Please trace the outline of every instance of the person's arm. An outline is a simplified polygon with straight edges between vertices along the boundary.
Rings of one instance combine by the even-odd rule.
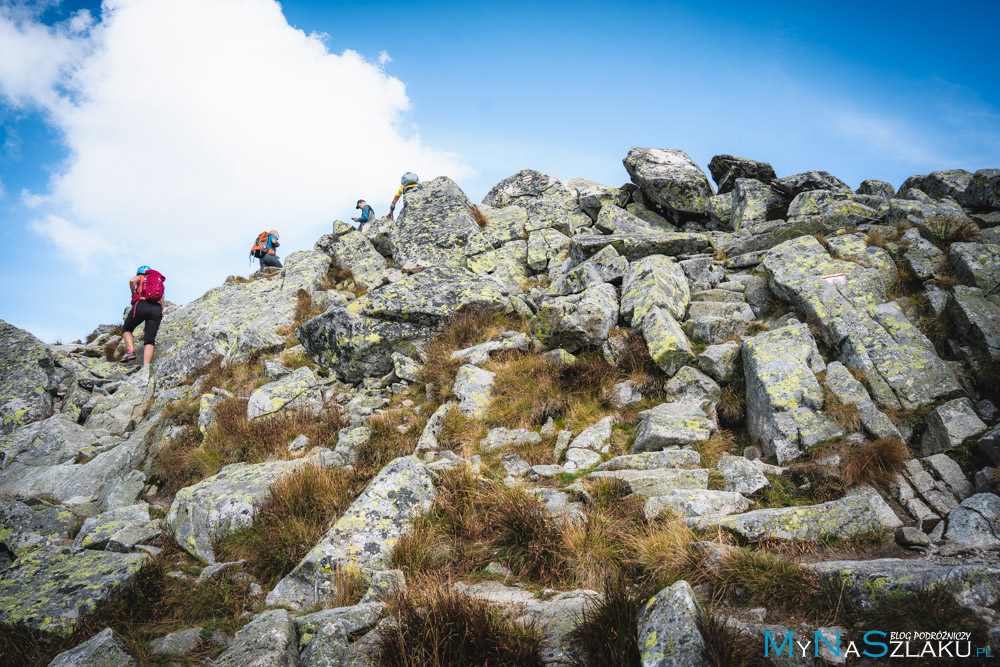
[[[396,204],[400,198],[402,193],[402,186],[397,192],[391,203],[389,212],[387,217],[391,220],[393,217],[394,210]]]
[[[130,279],[129,284],[131,295],[135,295],[138,289],[139,283],[141,282],[143,275],[135,275]]]
[[[273,248],[277,248],[280,244],[278,239],[275,235],[271,235],[269,239]]]

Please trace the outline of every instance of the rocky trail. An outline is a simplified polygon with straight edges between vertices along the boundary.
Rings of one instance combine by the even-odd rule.
[[[284,269],[229,279],[189,304],[166,307],[152,366],[122,365],[121,327],[101,325],[85,341],[49,345],[0,320],[0,663],[12,665],[238,665],[313,667],[339,665],[750,665],[863,664],[865,630],[969,633],[969,649],[1000,648],[1000,169],[942,171],[911,177],[899,188],[871,179],[854,189],[823,170],[779,178],[767,163],[720,154],[703,170],[682,151],[633,147],[623,161],[631,181],[619,188],[523,170],[499,182],[477,206],[446,176],[409,193],[397,221],[381,219],[359,229],[338,221],[310,250],[290,253]],[[807,655],[773,654],[785,637],[826,639]],[[764,658],[765,636],[777,641]]]

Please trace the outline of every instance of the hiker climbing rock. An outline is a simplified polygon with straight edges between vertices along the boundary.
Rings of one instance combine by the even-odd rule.
[[[362,210],[361,216],[352,218],[352,220],[361,224],[372,221],[375,219],[374,212],[371,206],[367,204],[365,200],[359,199],[355,207]]]
[[[162,308],[165,276],[147,266],[143,265],[137,269],[136,274],[129,282],[131,293],[131,306],[122,328],[127,350],[120,361],[124,363],[135,359],[133,330],[141,323],[145,323],[143,339],[143,365],[149,365],[153,358],[156,335],[162,319],[163,312]]]
[[[419,179],[417,175],[412,172],[406,172],[401,178],[401,186],[397,191],[390,206],[390,210],[387,217],[393,220],[393,215],[396,204],[400,198],[406,194],[419,188]]]
[[[279,235],[275,230],[265,231],[260,233],[251,249],[250,253],[251,257],[258,258],[260,262],[260,270],[263,271],[265,267],[282,268],[282,264],[276,254],[276,249],[279,245]]]

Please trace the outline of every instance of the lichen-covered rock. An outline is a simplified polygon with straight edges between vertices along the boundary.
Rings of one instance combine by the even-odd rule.
[[[686,490],[673,490],[662,496],[655,496],[648,498],[644,506],[645,516],[650,520],[657,518],[662,512],[666,511],[677,517],[683,518],[707,515],[726,515],[744,512],[750,508],[750,501],[738,492],[701,489],[690,489]]]
[[[482,203],[491,207],[500,209],[513,205],[522,204],[529,200],[561,194],[570,196],[570,188],[557,179],[553,177],[531,169],[523,169],[494,185],[483,199]]]
[[[642,667],[706,667],[711,664],[699,626],[704,613],[696,599],[690,584],[681,580],[662,590],[645,603],[640,611],[638,621],[638,644]]]
[[[254,390],[249,399],[247,406],[247,419],[251,420],[287,410],[308,412],[315,415],[323,410],[324,404],[322,391],[312,370],[304,366],[273,382],[264,385]]]
[[[768,163],[724,154],[714,156],[709,163],[708,167],[713,179],[717,183],[719,194],[723,194],[734,189],[737,179],[752,179],[764,183],[769,183],[775,179],[776,175],[772,166]]]
[[[984,169],[976,171],[966,191],[966,204],[978,210],[993,211],[1000,210],[1000,169]]]
[[[598,470],[649,470],[663,468],[690,467],[697,467],[700,463],[700,455],[694,449],[665,449],[667,450],[624,455],[612,458],[598,466]]]
[[[667,447],[690,445],[707,440],[718,427],[711,419],[700,402],[692,401],[665,402],[651,409],[639,412],[632,454],[661,450]]]
[[[202,641],[202,628],[196,627],[173,632],[158,638],[149,643],[151,654],[156,655],[166,654],[171,655],[185,655],[194,651]]]
[[[945,539],[972,547],[989,548],[1000,546],[1000,497],[990,493],[978,493],[967,498],[957,507],[951,510],[947,517],[948,521],[944,535]]]
[[[84,548],[122,552],[129,552],[138,544],[146,544],[157,538],[162,533],[159,521],[150,521],[149,507],[145,502],[135,505],[113,509],[95,516],[87,517],[76,536],[73,546],[77,548]]]
[[[929,456],[960,445],[967,438],[973,437],[986,431],[987,427],[978,416],[971,401],[964,397],[949,401],[935,408],[927,417],[927,428],[921,441],[921,451],[924,456]]]
[[[212,663],[215,667],[245,667],[249,666],[272,667],[296,667],[298,663],[298,645],[296,631],[292,616],[284,609],[276,609],[262,613],[236,633],[233,644]]]
[[[659,230],[672,232],[676,231],[676,227],[665,218],[656,212],[644,205],[638,202],[633,202],[626,205],[626,210],[634,216],[648,223]],[[714,197],[709,199],[709,209],[711,214],[711,202]]]
[[[286,340],[274,332],[254,326],[247,326],[238,330],[223,360],[223,366],[244,363],[257,356],[279,352],[285,348]]]
[[[715,194],[704,173],[684,151],[674,149],[640,148],[633,147],[623,162],[632,180],[651,201],[669,210],[689,214],[701,215],[706,213],[707,199]]]
[[[732,209],[728,223],[733,230],[749,229],[753,230],[763,223],[785,217],[785,213],[789,206],[789,200],[787,196],[766,184],[757,180],[740,178],[735,181],[732,193]]]
[[[567,295],[579,293],[592,286],[604,283],[620,283],[629,265],[627,261],[620,257],[612,246],[608,246],[585,261],[569,270],[553,283],[548,291],[550,295]]]
[[[572,178],[562,182],[563,185],[577,192],[578,203],[582,211],[588,215],[591,219],[596,220],[604,208],[609,205],[617,208],[617,203],[621,194],[621,189],[602,185],[598,183],[581,178]]]
[[[851,192],[850,188],[844,182],[825,171],[819,170],[812,170],[771,181],[771,186],[792,198],[803,192],[814,190],[825,190],[845,192]]]
[[[155,449],[164,445],[174,431],[172,427],[159,422],[154,412],[151,418],[144,420],[123,443],[102,450],[90,459],[77,463],[78,458],[68,459],[53,465],[33,465],[31,457],[23,457],[6,465],[0,472],[0,492],[23,497],[44,497],[63,502],[76,496],[94,499],[101,510],[133,504],[143,488],[143,481],[152,471]]]
[[[533,338],[542,349],[561,347],[571,351],[590,346],[598,346],[606,340],[611,329],[617,324],[619,313],[619,302],[617,290],[611,284],[603,283],[591,287],[579,294],[563,297],[545,297],[537,313],[530,321],[530,330]]]
[[[593,226],[600,231],[607,234],[621,234],[644,233],[662,231],[663,228],[655,226],[620,207],[613,205],[603,206]]]
[[[960,604],[970,607],[990,607],[1000,600],[1000,567],[987,563],[939,564],[923,559],[906,559],[886,558],[866,561],[832,561],[808,564],[807,566],[817,571],[822,579],[843,587],[848,596],[849,601],[863,609],[871,609],[888,595],[903,597],[939,585],[952,594]]]
[[[166,522],[174,538],[180,546],[193,555],[209,563],[215,563],[214,543],[227,535],[251,524],[258,509],[268,497],[270,487],[280,479],[310,463],[310,458],[288,461],[273,461],[257,464],[237,463],[226,466],[215,475],[178,491],[166,518]]]
[[[81,644],[56,656],[47,667],[130,667],[137,664],[128,652],[124,643],[111,628],[106,628]]]
[[[136,425],[143,419],[143,414],[150,399],[156,394],[156,382],[145,369],[124,382],[115,393],[104,397],[95,404],[85,424],[88,429],[100,433],[105,433],[118,436],[135,429]]]
[[[474,365],[481,365],[487,363],[494,352],[505,350],[526,350],[530,344],[530,339],[522,333],[515,331],[502,332],[498,339],[453,352],[450,358],[454,360],[463,360]]]
[[[989,295],[982,289],[959,285],[954,287],[947,301],[946,311],[952,322],[960,338],[977,350],[995,360],[1000,360],[1000,296]]]
[[[669,376],[673,375],[695,357],[690,341],[682,328],[671,315],[660,307],[652,307],[643,318],[641,330],[651,359]]]
[[[746,381],[747,427],[755,442],[760,442],[766,455],[776,455],[780,464],[797,457],[801,451],[823,440],[842,434],[842,430],[821,412],[824,398],[823,390],[814,373],[824,369],[823,361],[806,325],[797,324],[762,333],[743,341],[742,353],[744,374]]]
[[[732,341],[708,346],[697,356],[698,367],[704,372],[718,382],[729,382],[733,380],[740,369],[740,344]]]
[[[888,438],[902,441],[903,438],[898,429],[889,417],[877,408],[865,388],[850,372],[841,362],[832,362],[827,367],[825,386],[842,404],[855,406],[865,431],[877,439]]]
[[[292,325],[300,288],[310,295],[328,272],[331,260],[326,254],[314,251],[291,252],[285,259],[283,270],[271,276],[245,283],[230,283],[214,288],[188,304],[171,309],[165,316],[158,334],[153,369],[159,390],[180,384],[194,371],[210,362],[215,356],[226,353],[240,331],[250,325],[262,331],[272,332],[281,325]]]
[[[845,234],[828,237],[827,245],[835,258],[849,261],[856,262],[866,267],[878,270],[884,284],[887,288],[898,277],[898,271],[892,257],[881,247],[867,245],[864,237],[859,234]]]
[[[647,313],[654,307],[661,307],[677,321],[683,318],[690,300],[690,292],[687,279],[680,265],[674,259],[661,255],[651,255],[630,263],[624,277],[621,296],[621,318],[631,322],[632,326],[639,326]]]
[[[411,457],[403,457],[393,461],[380,471],[333,526],[290,574],[280,581],[267,597],[267,605],[283,605],[295,609],[303,609],[328,598],[336,585],[335,573],[339,568],[355,566],[364,569],[387,569],[392,549],[399,539],[410,531],[416,518],[429,510],[436,495],[431,476],[417,460]]]
[[[570,238],[558,230],[546,228],[531,232],[528,238],[526,260],[529,268],[538,271],[545,269],[553,259],[568,251],[570,244]]]
[[[750,495],[770,484],[760,468],[747,459],[741,456],[724,456],[715,466],[725,478],[725,490],[739,494]]]
[[[0,320],[0,398],[0,435],[9,433],[23,425],[43,419],[51,415],[53,411],[52,391],[56,388],[52,375],[53,365],[52,355],[42,342],[29,333]]]
[[[648,232],[643,233],[596,235],[590,234],[580,234],[572,238],[569,245],[570,257],[575,263],[581,262],[608,246],[613,246],[619,254],[630,262],[652,255],[665,255],[672,256],[696,253],[710,248],[711,242],[708,234],[688,232]]]
[[[935,199],[951,198],[962,204],[966,203],[966,193],[973,179],[973,174],[963,169],[953,169],[951,170],[936,171],[926,175],[917,175],[907,178],[901,186],[897,194],[898,197],[905,197],[911,189],[917,189]]]
[[[495,374],[467,363],[458,370],[453,391],[459,402],[458,409],[465,415],[480,420],[485,414],[492,396],[492,390]]]
[[[916,228],[911,228],[902,235],[900,241],[906,244],[906,250],[904,256],[907,268],[917,278],[922,281],[943,276],[941,269],[945,259],[945,254],[931,242],[923,238]]]
[[[392,370],[392,351],[415,357],[454,312],[467,308],[482,308],[488,310],[506,310],[509,304],[495,281],[459,268],[432,267],[358,298],[343,307],[330,310],[308,321],[296,330],[297,336],[315,362],[334,371],[345,380],[356,382],[365,377],[380,377]]]
[[[379,284],[388,265],[385,259],[366,236],[358,231],[350,231],[339,236],[328,252],[338,266],[351,272],[357,284],[368,290],[372,289]],[[404,217],[401,213],[400,220]]]
[[[912,409],[931,403],[961,389],[952,372],[937,355],[932,344],[904,315],[895,302],[887,303],[883,284],[877,271],[849,262],[833,260],[814,238],[807,236],[782,243],[769,251],[762,264],[770,276],[771,289],[781,298],[790,302],[811,321],[818,325],[827,344],[841,351],[841,362],[864,373],[876,402],[885,407]],[[844,278],[827,278],[838,274],[844,274]]]
[[[949,259],[956,274],[966,285],[979,288],[996,293],[1000,288],[1000,245],[985,243],[963,243],[959,242],[951,245],[949,249]]]
[[[51,548],[41,546],[29,550],[18,558],[0,576],[0,623],[53,635],[68,636],[82,622],[122,595],[134,581],[139,571],[151,558],[147,553],[124,554],[67,547]]]
[[[537,444],[541,442],[541,436],[536,432],[525,429],[507,429],[500,426],[489,431],[479,444],[483,452],[490,452],[512,446],[518,446],[526,444]]]
[[[73,460],[82,453],[96,446],[96,439],[92,432],[59,415],[55,415],[44,420],[26,425],[9,434],[0,437],[0,481],[4,478],[4,471],[16,463],[35,467],[53,465]]]
[[[878,197],[887,202],[894,197],[896,192],[894,187],[887,182],[876,179],[867,179],[862,181],[856,192],[861,194]]]
[[[755,510],[741,514],[726,516],[704,516],[686,520],[689,526],[700,530],[721,528],[730,531],[747,540],[775,539],[816,541],[825,537],[834,536],[845,538],[862,533],[877,530],[894,530],[902,524],[885,501],[871,487],[859,487],[856,492],[841,499],[815,505]]]
[[[465,256],[476,255],[493,247],[486,239],[471,214],[471,203],[456,183],[449,178],[442,176],[421,184],[419,188],[404,195],[404,206],[390,234],[393,259],[398,266],[410,262],[429,267],[462,267]]]
[[[791,221],[807,218],[820,217],[834,217],[846,224],[863,224],[878,217],[880,208],[887,208],[882,200],[843,191],[817,190],[808,190],[797,195],[788,206],[787,219]]]
[[[609,479],[619,479],[627,485],[631,493],[644,497],[663,496],[674,490],[707,489],[709,476],[707,469],[658,468],[647,470],[636,470],[630,469],[595,471],[588,476],[590,480]]]
[[[0,494],[0,544],[16,557],[33,547],[40,545],[56,546],[63,540],[69,538],[77,523],[76,517],[70,512],[40,500],[29,501],[30,504]]]
[[[917,188],[911,188],[904,197],[899,195],[889,200],[889,208],[885,220],[890,223],[901,222],[907,222],[911,224],[920,224],[941,217],[953,217],[963,219],[968,218],[958,203],[951,199],[935,200]]]

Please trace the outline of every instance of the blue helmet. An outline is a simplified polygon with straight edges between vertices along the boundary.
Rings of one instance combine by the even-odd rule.
[[[141,275],[151,270],[151,267],[150,267],[146,265],[141,265],[136,271],[136,275]]]

